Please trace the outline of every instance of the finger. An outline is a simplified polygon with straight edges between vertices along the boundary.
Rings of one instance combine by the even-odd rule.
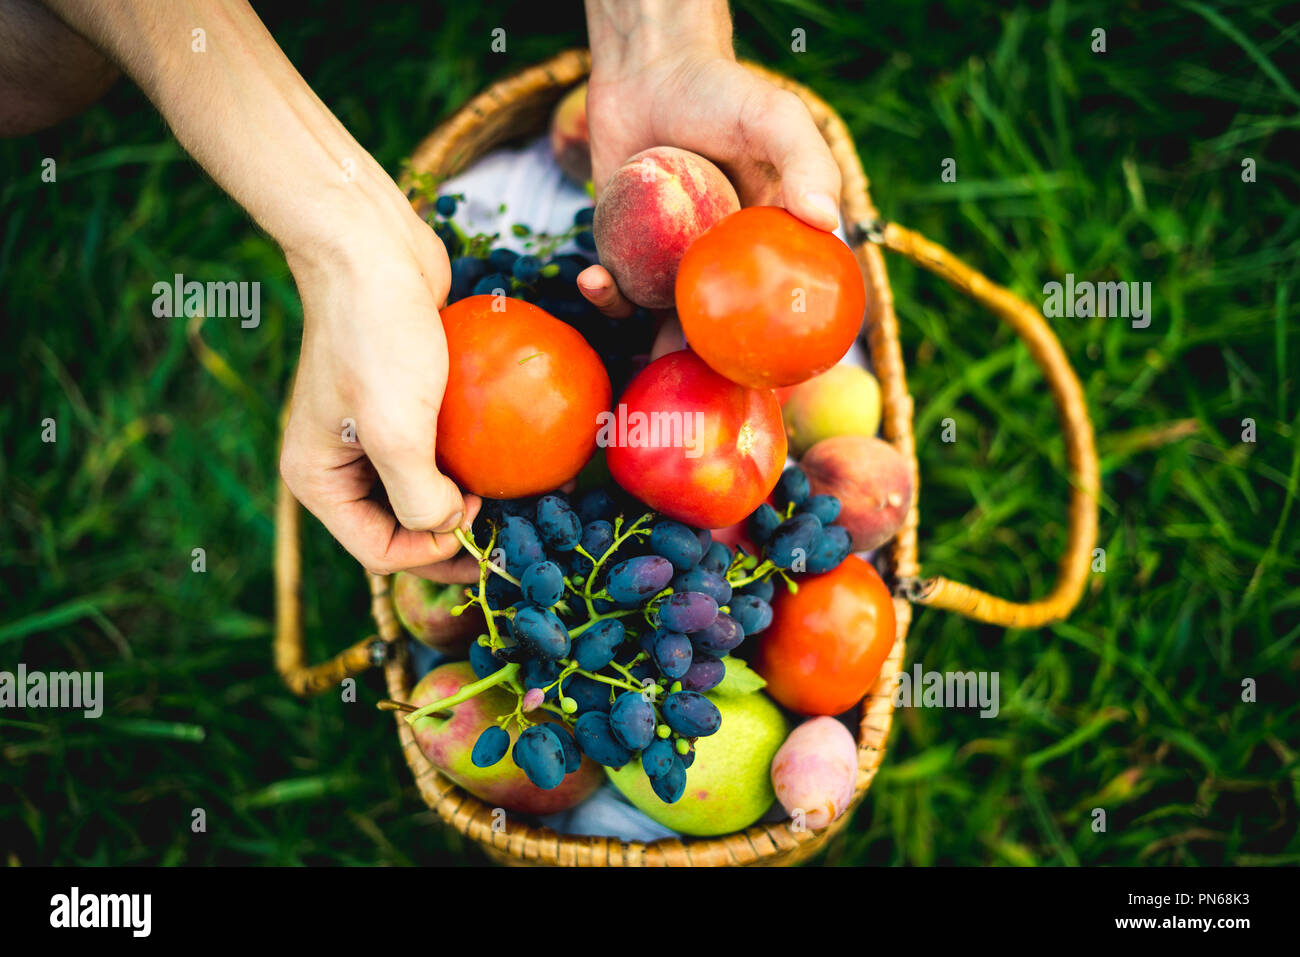
[[[840,171],[807,108],[798,96],[787,91],[777,91],[765,100],[765,107],[754,124],[753,139],[762,144],[763,151],[780,176],[782,202],[786,209],[812,226],[829,231],[839,227]]]
[[[466,508],[461,492],[453,481],[439,472],[436,465],[434,429],[401,422],[387,422],[358,436],[371,463],[382,481],[393,513],[404,528],[419,531],[449,532],[462,525]]]
[[[617,286],[612,276],[604,266],[594,265],[583,270],[577,278],[578,289],[586,299],[594,305],[606,316],[616,319],[626,318],[635,312],[636,306],[625,298]]]
[[[683,350],[688,347],[679,321],[675,315],[669,315],[664,318],[657,332],[651,349],[650,358],[652,362],[666,354]]]
[[[397,522],[393,514],[379,502],[365,496],[348,502],[313,501],[307,500],[303,503],[312,511],[332,535],[371,573],[385,575],[401,570],[428,567],[452,557],[462,546],[452,533],[437,534],[404,528]]]

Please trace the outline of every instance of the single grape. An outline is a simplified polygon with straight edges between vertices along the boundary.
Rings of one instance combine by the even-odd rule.
[[[538,724],[523,730],[515,744],[514,751],[515,761],[534,785],[545,790],[555,789],[564,780],[566,763],[563,746],[557,734],[548,724]]]
[[[828,526],[833,523],[840,513],[842,506],[840,500],[832,495],[824,494],[810,496],[800,507],[800,511],[807,512],[816,516],[823,526]]]
[[[596,246],[593,233],[589,230],[584,230],[576,234],[574,241],[581,248],[592,253],[596,251]]]
[[[582,762],[582,755],[571,732],[562,724],[553,722],[547,725],[560,742],[564,753],[566,775],[578,770]]]
[[[775,497],[778,503],[783,507],[789,504],[802,505],[808,498],[810,494],[810,486],[806,473],[797,466],[792,466],[783,473],[776,486]]]
[[[668,695],[662,700],[661,709],[665,720],[676,733],[689,738],[711,735],[717,731],[721,724],[721,715],[716,705],[702,694],[690,691],[682,691]]]
[[[497,272],[488,275],[477,281],[472,290],[472,295],[508,295],[512,289],[511,284],[504,274]]]
[[[546,688],[544,701],[551,702],[558,696],[557,688],[553,686],[559,676],[561,668],[557,661],[537,658],[529,658],[523,662],[520,672],[520,678],[523,685],[527,688]]]
[[[493,573],[488,576],[485,588],[485,596],[490,610],[502,610],[522,600],[522,596],[519,590],[513,583]]]
[[[612,732],[610,716],[598,711],[590,711],[581,715],[575,725],[575,738],[582,752],[601,765],[616,769],[623,767],[633,758],[633,752],[625,747]]]
[[[634,751],[638,751],[647,746],[654,738],[656,720],[653,708],[642,696],[641,692],[625,691],[616,697],[609,713],[610,727],[615,737],[626,747]]]
[[[520,589],[525,600],[541,607],[552,608],[564,594],[564,578],[559,566],[550,561],[536,562],[529,566],[520,577]]]
[[[705,629],[691,634],[690,638],[696,651],[720,657],[725,655],[743,642],[745,635],[738,623],[729,614],[719,613],[715,621]]]
[[[444,195],[438,197],[435,203],[435,209],[437,214],[445,218],[449,218],[455,215],[457,208],[457,200],[455,196],[449,195]]]
[[[753,595],[740,595],[735,598],[730,606],[729,614],[738,622],[746,637],[759,633],[771,624],[773,612],[769,603]]]
[[[679,759],[684,769],[689,769],[694,763],[696,753],[695,750],[688,747],[684,754],[679,755]]]
[[[701,568],[719,576],[723,576],[730,564],[732,556],[730,548],[722,542],[714,541],[710,545],[699,563]]]
[[[780,568],[802,571],[806,570],[807,561],[822,532],[821,525],[816,516],[808,513],[800,513],[785,521],[775,530],[765,548],[766,557]]]
[[[699,537],[689,528],[681,523],[670,521],[661,521],[653,527],[649,540],[649,544],[651,551],[671,562],[674,568],[680,571],[687,571],[696,565],[704,554]]]
[[[537,257],[530,255],[522,255],[513,263],[512,272],[515,279],[525,283],[534,283],[540,276],[542,264]]]
[[[580,715],[592,711],[607,713],[611,706],[610,695],[611,687],[602,682],[577,674],[572,674],[562,681],[564,694],[572,698],[577,704],[576,713]]]
[[[475,767],[486,768],[494,766],[502,760],[510,746],[510,734],[498,725],[490,725],[480,734],[472,750],[471,760]]]
[[[614,654],[625,638],[625,629],[620,619],[604,619],[589,628],[572,641],[571,659],[583,670],[594,672],[603,668],[613,660]]]
[[[774,582],[769,578],[767,579],[754,581],[740,589],[741,594],[754,596],[770,603],[774,593]]]
[[[680,759],[673,755],[668,770],[658,777],[650,778],[650,784],[656,795],[667,804],[671,804],[680,799],[685,790],[686,782],[685,768]]]
[[[587,492],[578,500],[577,510],[580,519],[586,526],[597,520],[611,520],[617,513],[617,506],[613,498],[608,491],[602,488],[596,488]],[[600,554],[592,553],[595,557],[599,558]]]
[[[490,268],[500,273],[508,273],[512,271],[515,260],[519,258],[519,254],[502,246],[491,250],[487,259]]]
[[[504,555],[506,571],[518,578],[529,565],[546,560],[546,556],[542,541],[535,526],[529,520],[510,514],[506,519],[497,539],[497,545]]]
[[[530,604],[525,604],[517,610],[512,623],[513,634],[518,641],[540,658],[554,660],[568,656],[571,644],[567,628],[551,610]]]
[[[725,676],[725,665],[718,657],[695,651],[690,667],[680,678],[681,689],[703,693],[711,690],[719,684]]]
[[[661,739],[653,742],[641,752],[641,762],[643,770],[647,777],[653,779],[659,777],[668,772],[672,763],[676,757],[673,746],[670,742]]]
[[[698,592],[708,595],[720,606],[728,603],[732,596],[732,586],[720,575],[705,569],[702,564],[686,572],[679,573],[670,581],[675,593]]]
[[[661,674],[670,679],[677,679],[686,674],[692,663],[693,648],[688,637],[684,634],[672,631],[659,632],[653,646],[652,656]]]
[[[781,522],[781,517],[771,505],[763,502],[749,517],[747,526],[751,539],[759,546],[766,544],[775,530]]]
[[[656,555],[638,557],[619,562],[609,571],[606,581],[606,589],[613,600],[618,603],[637,604],[661,591],[670,582],[673,572],[673,566],[667,559]]]
[[[556,495],[547,495],[538,500],[537,507],[537,527],[542,539],[547,546],[558,551],[568,551],[578,544],[582,531],[581,522],[566,500]]]
[[[591,226],[594,218],[594,206],[586,206],[581,208],[575,213],[573,221],[574,225],[579,226]]]
[[[595,560],[600,560],[613,543],[614,539],[613,527],[608,520],[597,518],[585,522],[580,543],[583,549]],[[579,555],[578,557],[589,566],[591,562]]]
[[[713,542],[712,530],[705,528],[693,529],[701,546],[701,555],[705,555]]]
[[[587,258],[577,254],[567,253],[553,257],[551,262],[559,267],[559,272],[554,278],[555,287],[564,295],[570,296],[570,300],[578,299],[586,302],[577,291],[575,284],[578,275],[585,269],[589,267],[590,262]]]
[[[499,504],[503,514],[507,516],[514,516],[531,520],[535,513],[536,501],[531,497],[516,498],[500,500]]]
[[[831,525],[824,528],[807,561],[807,572],[817,574],[828,572],[839,566],[852,551],[852,540],[846,528],[836,525]]]
[[[488,647],[475,641],[470,645],[468,657],[476,677],[480,679],[485,678],[494,673],[504,666],[505,662],[496,658]]]
[[[659,621],[666,627],[674,631],[689,634],[703,629],[712,624],[718,615],[718,603],[711,596],[698,592],[674,593],[658,606]]]

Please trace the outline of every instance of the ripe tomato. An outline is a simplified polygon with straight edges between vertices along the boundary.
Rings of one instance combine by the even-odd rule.
[[[701,528],[720,528],[736,523],[749,514],[774,488],[786,459],[787,445],[778,403],[772,391],[745,388],[715,373],[694,352],[683,350],[664,355],[641,371],[629,384],[620,399],[614,420],[601,429],[600,437],[612,477],[623,488],[649,506],[670,517]]]
[[[594,454],[598,415],[610,408],[611,384],[600,358],[576,330],[529,303],[505,297],[503,311],[493,311],[494,296],[478,295],[461,300],[440,311],[450,353],[448,382],[438,420],[437,455],[439,467],[465,489],[481,496],[511,498],[548,492],[574,477]]]
[[[837,715],[852,707],[872,688],[895,641],[896,627],[892,597],[877,571],[867,562],[851,554],[833,571],[798,579],[799,591],[790,594],[779,582],[772,600],[773,622],[759,637],[755,669],[768,681],[767,692],[785,707],[806,715]]]
[[[860,331],[865,305],[865,286],[852,250],[832,234],[809,226],[780,207],[748,207],[726,217],[693,242],[681,260],[676,282],[676,306],[687,342],[714,370],[742,385],[768,389],[801,383],[840,361]]]

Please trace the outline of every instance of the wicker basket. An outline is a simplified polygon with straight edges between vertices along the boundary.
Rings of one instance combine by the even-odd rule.
[[[918,507],[916,501],[899,535],[882,550],[886,579],[894,589],[898,637],[876,683],[863,702],[858,733],[859,765],[854,807],[862,799],[883,758],[892,718],[892,693],[903,658],[912,602],[952,610],[973,619],[1010,627],[1034,627],[1064,618],[1082,594],[1097,530],[1098,469],[1091,426],[1081,388],[1054,334],[1034,308],[955,259],[948,251],[899,226],[880,221],[869,196],[867,179],[844,121],[824,102],[805,87],[752,63],[753,71],[802,97],[843,173],[843,215],[869,291],[864,335],[882,390],[884,435],[911,465],[917,489],[911,398],[907,387],[896,318],[881,247],[900,253],[987,306],[1022,337],[1053,391],[1066,440],[1070,483],[1068,542],[1054,590],[1030,604],[1006,601],[942,577],[920,579],[917,558]],[[512,864],[622,866],[653,865],[789,865],[808,859],[850,821],[847,813],[825,830],[796,832],[785,823],[755,825],[742,832],[712,838],[626,842],[613,838],[562,835],[512,819],[493,829],[493,809],[453,784],[426,761],[400,714],[396,722],[402,749],[423,800],[447,823],[482,846],[493,859]],[[408,700],[412,684],[405,635],[396,619],[386,578],[368,574],[377,633],[319,666],[306,665],[300,614],[299,506],[281,482],[276,514],[276,667],[294,693],[310,694],[336,687],[341,680],[382,663],[391,698]],[[417,147],[412,158],[412,170],[452,176],[500,144],[541,131],[556,100],[589,72],[587,51],[571,50],[491,86],[446,121]]]

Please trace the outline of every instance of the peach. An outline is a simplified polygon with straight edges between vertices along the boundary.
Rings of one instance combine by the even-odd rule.
[[[804,825],[813,830],[824,828],[844,813],[852,802],[857,776],[857,745],[848,729],[834,717],[820,716],[807,720],[792,731],[775,755],[771,765],[771,778],[777,798],[786,811],[792,814],[801,813]]]
[[[610,272],[625,297],[645,308],[667,308],[673,305],[678,264],[689,245],[717,222],[741,208],[736,192],[721,170],[702,156],[673,147],[657,147],[635,154],[611,176],[596,205],[593,227],[599,260]]]
[[[842,510],[837,520],[851,535],[854,549],[860,551],[879,547],[895,535],[905,520],[913,500],[914,488],[911,470],[903,456],[883,440],[867,436],[843,435],[824,439],[813,446],[801,459],[800,464],[808,478],[812,494],[832,494],[841,500]]]
[[[875,436],[879,427],[881,411],[881,395],[879,383],[869,371],[853,365],[839,364],[791,389],[783,405],[783,416],[791,454],[797,458],[823,439],[841,435]]]
[[[579,185],[585,185],[592,177],[592,169],[586,107],[587,84],[585,82],[573,88],[560,100],[552,114],[549,137],[553,156],[564,174]]]
[[[394,605],[399,621],[413,637],[429,647],[449,655],[458,656],[467,653],[470,642],[486,629],[481,611],[473,606],[458,616],[451,615],[450,609],[464,602],[463,587],[437,584],[408,572],[399,572],[394,575],[391,585]]]

